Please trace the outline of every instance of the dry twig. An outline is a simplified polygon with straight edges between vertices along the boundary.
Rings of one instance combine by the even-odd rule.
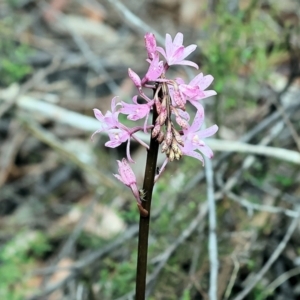
[[[291,223],[283,239],[279,244],[277,247],[273,252],[271,256],[261,270],[257,273],[249,284],[245,287],[243,291],[238,294],[233,300],[241,300],[245,298],[249,293],[263,277],[285,248],[292,235],[296,228],[299,222],[299,217],[300,215],[298,211],[298,217],[294,218]]]

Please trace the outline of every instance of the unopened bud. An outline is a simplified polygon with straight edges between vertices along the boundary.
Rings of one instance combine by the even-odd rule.
[[[184,129],[188,129],[189,125],[188,122],[181,118],[182,117],[177,116],[176,119],[176,121],[178,124],[180,126]]]
[[[175,153],[175,158],[176,160],[180,160],[180,159],[182,156],[183,155],[179,153]]]
[[[173,136],[171,131],[167,131],[165,137],[165,141],[168,146],[170,146],[172,142]]]
[[[173,151],[177,153],[179,148],[176,140],[174,138],[172,141],[171,147],[173,150]]]
[[[182,146],[184,146],[184,144],[180,134],[172,125],[172,130],[174,138],[175,138],[179,145],[180,144]]]
[[[155,99],[155,104],[157,113],[160,114],[161,113],[161,109],[162,107],[161,103],[159,99]]]
[[[133,71],[129,68],[128,70],[128,74],[131,79],[137,88],[141,88],[141,80],[139,76]]]
[[[175,155],[174,151],[170,150],[170,152],[168,156],[170,161],[172,162],[174,160],[175,156]]]
[[[185,111],[185,105],[186,101],[185,100],[179,91],[179,90],[174,89],[173,95],[173,99],[177,106],[181,109]]]
[[[158,123],[162,126],[165,122],[167,118],[167,112],[166,108],[162,107],[162,109],[157,119]]]
[[[158,136],[157,139],[158,143],[162,143],[164,139],[164,133],[161,131],[160,131]]]
[[[167,96],[165,96],[165,98],[164,96],[161,104],[163,108],[166,108],[167,106]]]
[[[145,37],[144,35],[145,44],[149,59],[153,59],[154,56],[156,51],[156,41],[155,37],[153,33],[146,33]]]
[[[166,151],[166,154],[168,157],[171,150],[171,148],[167,148],[169,149]]]
[[[163,153],[168,151],[169,147],[165,141],[165,139],[162,143],[161,153],[162,152]]]
[[[152,138],[155,138],[159,133],[161,129],[161,128],[160,124],[157,123],[154,127],[152,131],[152,135],[151,133]]]
[[[181,157],[183,155],[182,151],[179,147],[177,152]]]

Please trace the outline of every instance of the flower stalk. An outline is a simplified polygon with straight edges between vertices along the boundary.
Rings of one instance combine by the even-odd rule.
[[[137,270],[136,275],[136,300],[145,300],[146,284],[147,263],[148,249],[148,241],[150,221],[151,211],[151,207],[152,195],[154,184],[154,180],[156,172],[157,158],[158,154],[159,144],[156,139],[151,137],[149,151],[148,149],[147,158],[144,179],[143,188],[144,194],[144,198],[141,205],[143,209],[147,211],[146,217],[140,209],[139,231],[138,242]],[[153,114],[153,126],[158,115],[154,105]]]

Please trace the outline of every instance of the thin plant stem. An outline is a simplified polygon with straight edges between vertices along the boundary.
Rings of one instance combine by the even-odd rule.
[[[147,216],[140,215],[138,245],[137,269],[136,278],[136,300],[145,300],[146,284],[147,262],[148,246],[148,242],[150,219],[150,215],[153,186],[154,186],[154,176],[155,178],[157,160],[159,144],[154,138],[151,138],[150,145],[147,155],[146,167],[143,186],[143,190],[145,194],[144,201],[142,203],[143,208],[149,212]],[[153,126],[158,115],[154,104],[153,111]]]

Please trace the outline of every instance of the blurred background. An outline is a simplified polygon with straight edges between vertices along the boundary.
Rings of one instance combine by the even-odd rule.
[[[216,138],[208,141],[215,154],[210,170],[214,176],[213,192],[216,203],[217,234],[219,263],[218,299],[300,299],[300,227],[298,222],[300,201],[300,138],[300,1],[250,0],[202,0],[146,0],[142,1],[80,0],[0,0],[0,298],[4,300],[35,299],[89,299],[132,299],[135,283],[138,213],[132,194],[112,176],[117,170],[116,160],[124,157],[125,148],[111,149],[104,147],[107,137],[99,134],[93,143],[89,136],[101,126],[93,116],[93,107],[106,112],[114,95],[127,102],[137,93],[126,73],[129,67],[142,76],[148,68],[143,36],[147,32],[154,32],[160,46],[164,46],[165,34],[184,33],[184,45],[197,44],[197,49],[189,58],[197,63],[204,74],[212,74],[215,79],[211,88],[218,92],[217,96],[205,100],[207,127],[218,123],[219,131]],[[194,158],[184,157],[181,161],[170,163],[154,190],[149,246],[149,272],[148,299],[208,299],[210,267],[209,262],[206,170]],[[132,150],[138,182],[141,187],[145,162],[145,150],[132,142]],[[183,77],[188,83],[199,71],[178,66],[169,71],[170,77]],[[246,296],[240,294],[252,285]]]

